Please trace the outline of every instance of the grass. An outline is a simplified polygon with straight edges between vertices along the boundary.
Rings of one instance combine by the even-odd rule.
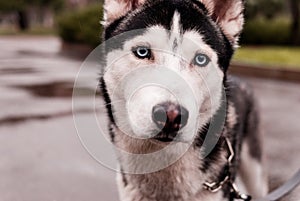
[[[254,19],[246,20],[244,28],[242,33],[241,40],[241,44],[250,44],[265,45],[278,46],[287,45],[289,44],[290,30],[290,19],[287,17],[277,17],[273,19],[267,19],[259,17]]]
[[[274,46],[276,47],[268,46],[257,47],[255,46],[246,46],[237,50],[234,57],[234,61],[243,63],[263,65],[267,67],[277,67],[291,69],[289,68],[295,69],[299,69],[300,71],[300,47],[286,47]]]

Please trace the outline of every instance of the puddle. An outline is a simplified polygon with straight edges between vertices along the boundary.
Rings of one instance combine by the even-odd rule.
[[[30,50],[18,50],[17,53],[21,56],[28,56],[32,57],[33,56],[37,56],[43,58],[49,57],[50,55],[50,57],[54,55],[52,55],[47,52],[34,51]]]
[[[1,68],[0,71],[0,76],[6,75],[21,74],[29,74],[36,73],[39,71],[32,69],[34,68],[12,68],[6,67],[8,68]]]
[[[71,97],[73,92],[73,83],[67,82],[50,82],[52,83],[47,83],[28,85],[24,85],[12,86],[19,89],[25,90],[29,92],[34,96],[39,97],[49,98],[64,97]],[[78,89],[77,94],[80,96],[87,96],[95,93],[92,89],[83,87]],[[99,95],[99,93],[96,94]]]
[[[52,116],[48,115],[37,115],[33,116],[14,116],[8,117],[1,119],[0,120],[0,125],[13,124],[21,123],[25,121],[32,120],[43,120],[48,119]]]
[[[46,120],[55,118],[59,118],[69,116],[73,114],[73,112],[71,111],[63,111],[65,112],[61,112],[53,114],[43,114],[29,115],[11,116],[0,119],[0,126],[4,125],[13,124],[23,123],[27,121],[34,120]],[[76,114],[82,114],[94,112],[94,111],[82,109],[83,110],[80,110],[76,111]]]

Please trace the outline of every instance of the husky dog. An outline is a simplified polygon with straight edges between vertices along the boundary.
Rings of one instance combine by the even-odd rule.
[[[267,192],[267,179],[262,167],[263,162],[261,137],[257,109],[252,93],[248,86],[227,73],[234,50],[238,47],[238,41],[244,22],[243,12],[244,8],[244,0],[105,0],[104,29],[104,39],[109,41],[105,51],[106,65],[100,81],[109,119],[109,130],[112,143],[117,147],[129,153],[143,156],[137,160],[133,160],[126,155],[119,154],[120,172],[117,177],[121,201],[145,201],[152,200],[165,201],[169,200],[210,201],[233,200],[237,198],[246,200],[243,195],[238,193],[237,189],[254,197],[264,196]],[[205,140],[208,134],[216,141],[210,152],[205,156]],[[154,153],[171,146],[176,147],[156,157],[147,158],[146,162],[142,160],[148,154]],[[225,111],[223,124],[216,129],[211,129],[222,111]],[[159,84],[137,86],[150,77],[154,78]],[[175,161],[167,160],[183,150],[185,151]],[[175,98],[181,96],[182,101]],[[173,71],[177,76],[171,76]]]

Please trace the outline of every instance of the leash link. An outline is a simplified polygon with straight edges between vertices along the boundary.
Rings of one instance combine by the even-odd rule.
[[[229,182],[229,176],[226,176],[223,181],[216,183],[218,182],[206,182],[203,184],[204,188],[205,189],[213,193],[218,192],[223,186],[228,180]]]
[[[245,201],[251,201],[252,199],[253,198],[249,195],[241,193],[240,192],[237,186],[234,182],[229,182],[231,188],[231,192],[234,198],[237,199]]]

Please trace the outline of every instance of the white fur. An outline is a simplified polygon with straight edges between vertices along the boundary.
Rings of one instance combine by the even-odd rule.
[[[227,120],[228,126],[231,129],[233,129],[234,125],[236,125],[237,121],[237,116],[235,108],[232,102],[228,102]]]
[[[180,55],[180,52],[177,51],[179,51],[178,46],[180,42],[179,40],[180,40],[181,27],[180,24],[180,16],[178,12],[176,10],[173,17],[173,19],[171,29],[170,43],[170,47],[173,47],[173,51],[176,51],[177,54]],[[175,42],[177,46],[178,47],[174,47],[174,46]]]
[[[173,20],[171,30],[172,33],[170,34],[176,34],[174,35],[179,36],[181,28],[180,25],[180,15],[176,10],[173,17]]]
[[[112,104],[116,112],[115,116],[117,124],[121,130],[130,135],[139,138],[148,138],[157,133],[150,133],[157,128],[153,121],[152,123],[151,114],[152,108],[157,104],[170,101],[178,103],[186,108],[190,112],[190,117],[187,125],[182,131],[181,140],[186,141],[193,141],[193,132],[196,124],[200,127],[207,122],[219,107],[222,90],[222,85],[223,73],[218,66],[218,61],[216,53],[203,41],[199,33],[190,30],[183,35],[178,34],[180,29],[179,24],[180,16],[176,11],[173,18],[173,32],[170,37],[165,29],[157,26],[148,28],[147,32],[128,41],[124,45],[124,49],[113,51],[108,54],[108,65],[104,78],[107,84],[108,91],[112,100]],[[154,60],[142,60],[135,57],[131,51],[132,47],[136,47],[138,45],[143,45],[150,46],[152,50]],[[210,57],[211,61],[207,67],[200,67],[193,65],[193,59],[196,54],[201,52],[206,54]],[[173,46],[174,38],[178,38],[178,48],[173,50]],[[154,85],[145,86],[147,78],[151,84],[151,78]],[[138,69],[154,69],[146,72],[138,72]],[[162,70],[155,71],[156,68],[166,68]],[[201,108],[196,108],[192,105],[201,106]],[[193,93],[188,93],[189,87]],[[198,122],[193,122],[192,119],[199,120]],[[199,112],[201,113],[198,119]]]
[[[207,178],[199,172],[198,166],[201,166],[201,160],[199,160],[199,156],[194,150],[190,150],[179,160],[174,164],[163,170],[154,173],[142,175],[125,175],[126,179],[131,182],[125,186],[123,180],[122,175],[118,174],[117,180],[120,193],[120,199],[123,201],[152,201],[163,200],[176,201],[180,200],[195,201],[203,200],[208,201],[221,201],[223,197],[222,192],[212,193],[203,189],[202,184]],[[159,196],[165,194],[163,198]]]
[[[260,198],[266,195],[268,191],[268,184],[265,172],[263,170],[262,163],[258,161],[250,155],[249,149],[249,145],[247,141],[245,141],[242,146],[241,159],[241,165],[239,174],[241,178],[244,183],[248,193],[249,193],[255,198]]]

